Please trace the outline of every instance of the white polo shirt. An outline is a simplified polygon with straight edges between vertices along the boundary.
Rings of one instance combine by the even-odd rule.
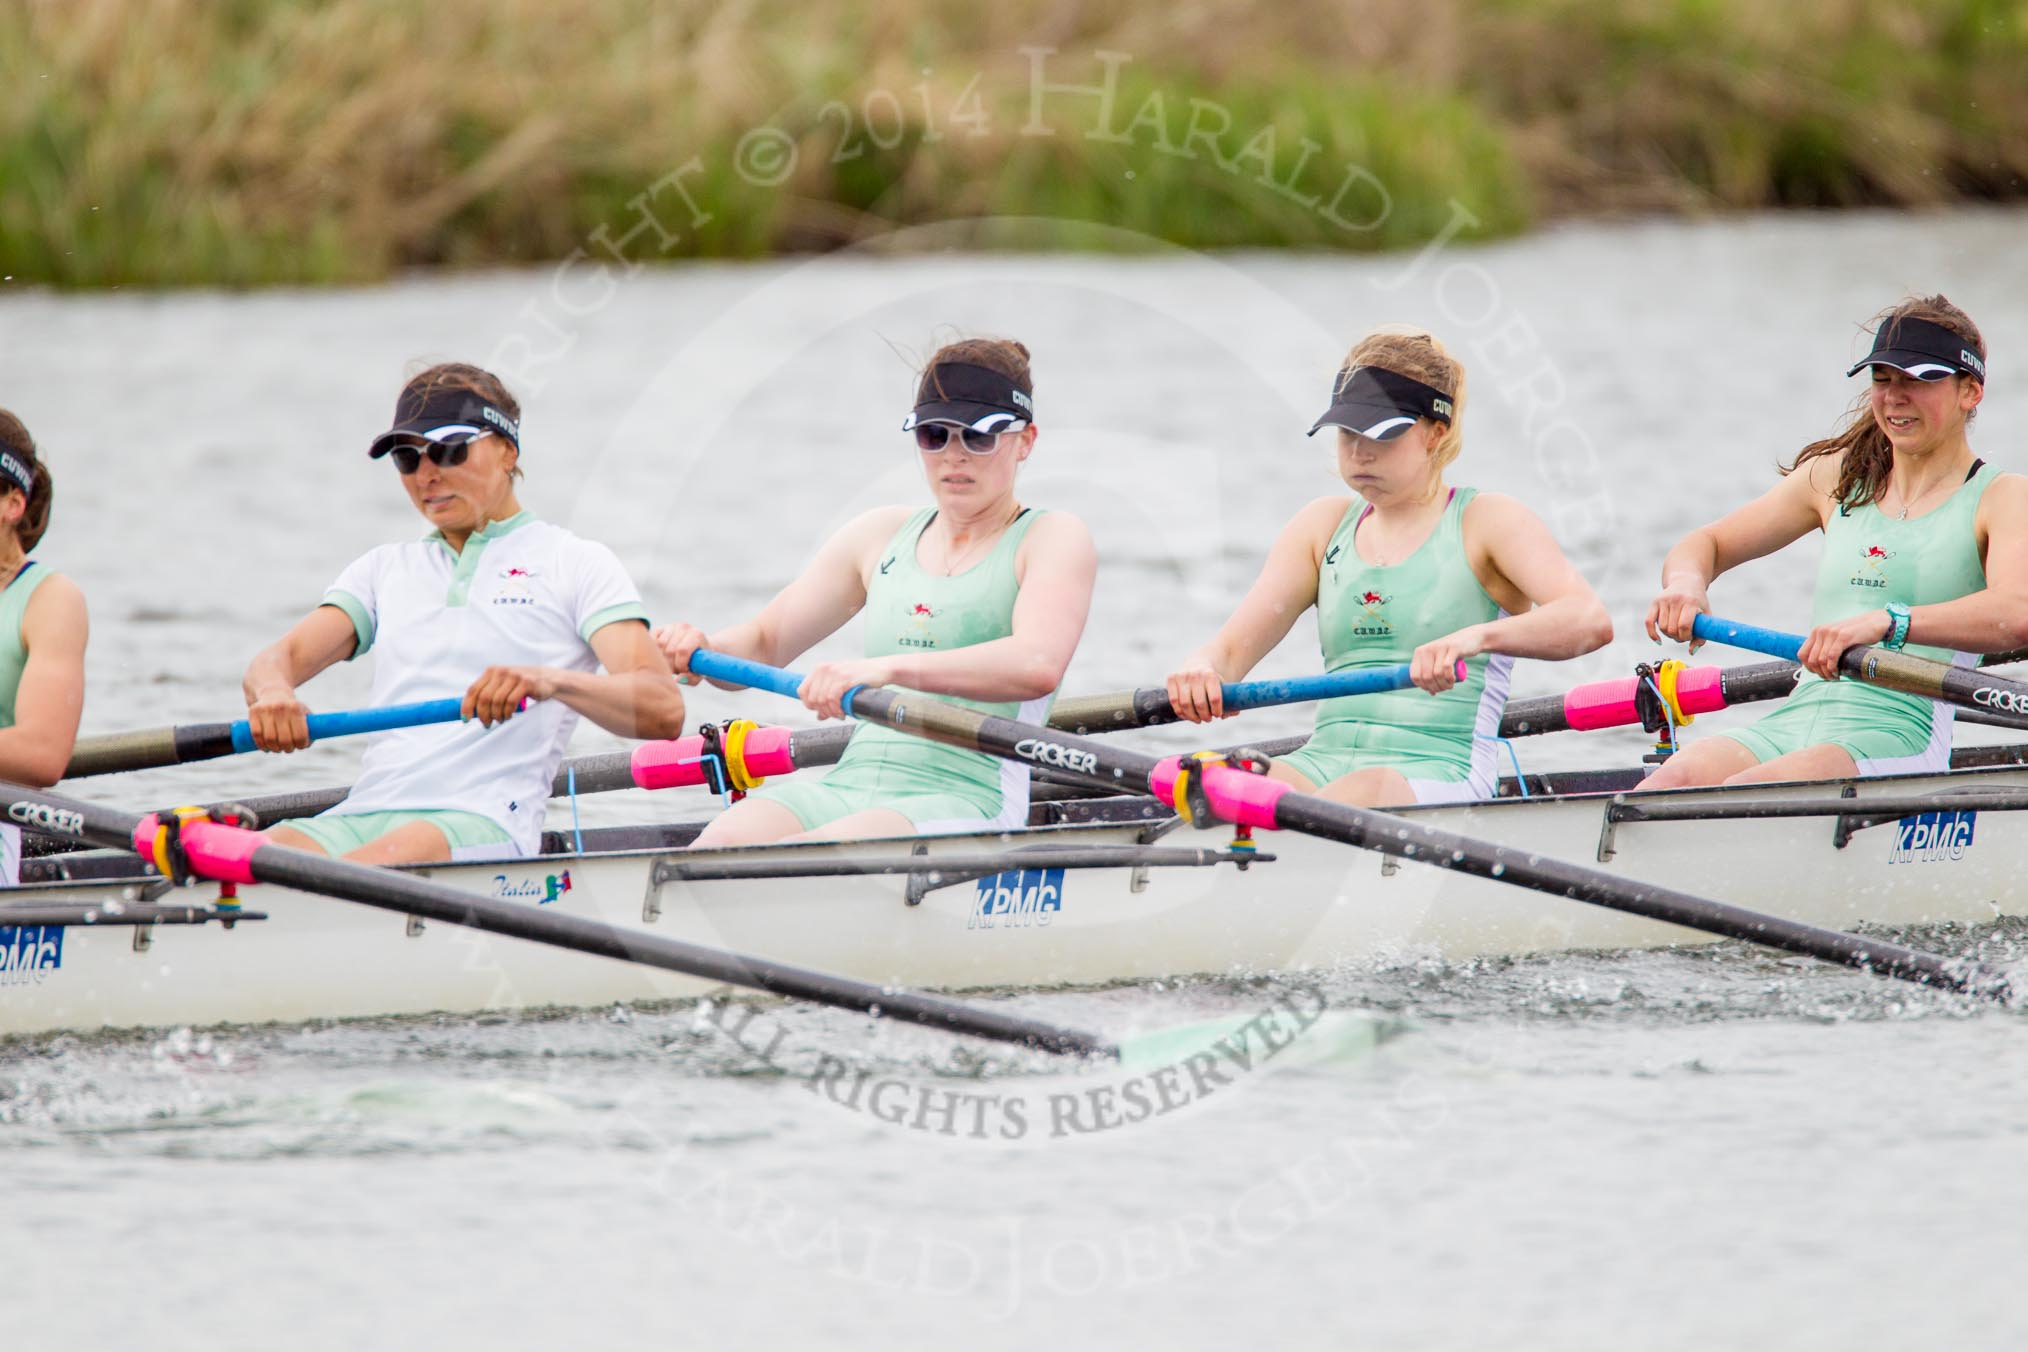
[[[379,546],[345,569],[322,600],[350,616],[359,639],[354,658],[378,649],[371,699],[376,706],[461,696],[486,667],[531,665],[592,672],[600,665],[588,641],[599,629],[616,622],[648,620],[636,588],[611,550],[523,512],[473,533],[459,554],[435,530],[418,542]],[[554,774],[579,715],[559,700],[538,701],[491,730],[475,722],[431,725],[376,734],[370,739],[359,779],[335,813],[444,809],[473,812],[497,822],[523,855],[536,853]]]

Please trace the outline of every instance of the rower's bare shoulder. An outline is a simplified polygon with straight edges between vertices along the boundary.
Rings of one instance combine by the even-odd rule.
[[[1994,477],[1979,501],[1978,516],[1988,528],[1997,523],[2018,526],[2028,522],[2028,475],[2003,472]]]
[[[1523,502],[1508,494],[1492,491],[1481,491],[1474,494],[1462,511],[1462,520],[1467,530],[1474,530],[1484,527],[1497,528],[1507,523],[1538,520],[1537,514]]]
[[[1352,497],[1340,494],[1321,497],[1311,501],[1295,514],[1284,529],[1284,535],[1298,535],[1306,539],[1315,539],[1321,546],[1334,533],[1352,504]]]
[[[58,623],[83,623],[87,617],[86,599],[81,587],[65,573],[53,572],[42,580],[29,600],[23,612],[23,624],[33,624],[43,619]]]
[[[1051,570],[1059,575],[1082,577],[1087,588],[1097,568],[1096,547],[1089,529],[1082,519],[1071,513],[1051,510],[1037,519],[1020,542],[1015,561],[1017,580],[1026,583],[1031,563],[1037,559],[1048,559]]]
[[[916,509],[904,505],[875,507],[864,511],[836,532],[827,548],[845,552],[857,558],[881,551]]]
[[[1838,450],[1817,456],[1805,462],[1798,470],[1783,477],[1781,486],[1791,486],[1793,490],[1820,498],[1826,503],[1835,503],[1838,484],[1848,450]]]
[[[1091,532],[1085,522],[1075,514],[1052,509],[1039,517],[1029,531],[1023,543],[1041,542],[1044,546],[1052,549],[1081,543],[1090,546],[1092,539]]]
[[[1282,528],[1269,552],[1268,568],[1275,568],[1278,559],[1287,567],[1296,567],[1299,560],[1307,560],[1307,566],[1312,569],[1319,567],[1330,542],[1354,500],[1342,494],[1314,499],[1296,513]]]

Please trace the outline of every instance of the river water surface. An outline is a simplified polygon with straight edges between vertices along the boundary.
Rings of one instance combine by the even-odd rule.
[[[1373,1016],[1378,1045],[1327,1063],[1288,1064],[1135,1127],[977,1135],[892,1122],[757,1063],[719,1007],[45,1038],[0,1045],[0,1250],[7,1347],[259,1348],[967,1344],[1452,1347],[2013,1347],[2028,1320],[2017,1277],[2028,1257],[2028,1083],[2020,1017],[1815,965],[1729,948],[1455,964],[1416,954],[1327,974],[1308,993]],[[1022,495],[1090,521],[1104,561],[1095,615],[1066,690],[1150,684],[1218,624],[1289,514],[1333,486],[1329,445],[1303,436],[1351,339],[1392,319],[1434,327],[1470,364],[1466,448],[1453,479],[1520,495],[1548,519],[1612,608],[1618,641],[1568,669],[1522,664],[1519,696],[1622,673],[1655,650],[1636,630],[1668,543],[1771,481],[1776,460],[1839,423],[1862,320],[1909,289],[1944,290],[1979,318],[1995,362],[1974,445],[2012,469],[2028,408],[2008,355],[2028,351],[2028,272],[2013,267],[2028,217],[1970,212],[1574,227],[1495,247],[1388,257],[927,255],[648,271],[620,282],[581,271],[423,279],[339,293],[10,295],[0,300],[0,401],[25,416],[59,476],[56,523],[39,555],[82,582],[94,611],[86,733],[235,716],[240,669],[362,550],[421,530],[389,468],[363,456],[412,360],[464,357],[503,368],[524,398],[528,506],[620,550],[657,616],[721,625],[759,605],[853,511],[925,496],[901,420],[914,360],[955,329],[1018,336],[1034,349],[1040,438]],[[761,1010],[786,1044],[965,1097],[1047,1104],[1089,1092],[1088,1076],[823,1011]],[[1266,1006],[1291,992],[1271,982],[1198,981],[1015,998],[1047,1018],[1117,1031]],[[291,759],[253,758],[92,782],[88,795],[131,806],[346,782],[358,750],[340,741]],[[1719,584],[1721,611],[1787,628],[1804,623],[1816,548],[1807,542]],[[1631,762],[1639,734],[1584,734],[1518,744],[1528,769]],[[587,823],[707,813],[708,799],[586,798]],[[1924,945],[2015,961],[2024,936],[2006,926],[1912,935]],[[343,667],[308,688],[316,708],[362,703],[367,672]],[[701,691],[696,712],[792,720],[790,708]],[[1314,631],[1305,621],[1259,674],[1314,670]],[[1304,725],[1291,709],[1233,725],[1263,739]],[[615,744],[581,729],[579,753]]]

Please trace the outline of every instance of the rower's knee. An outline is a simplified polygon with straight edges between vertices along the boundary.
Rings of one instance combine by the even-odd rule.
[[[1354,771],[1333,781],[1320,791],[1320,796],[1332,801],[1360,807],[1382,807],[1409,804],[1415,802],[1415,795],[1406,778],[1398,770],[1377,767]]]
[[[321,843],[304,833],[285,826],[269,827],[261,833],[266,840],[284,847],[325,856],[327,852]]]
[[[382,866],[401,864],[424,864],[450,862],[453,851],[444,832],[431,822],[413,821],[385,833],[346,854],[344,858],[352,862]]]
[[[732,806],[711,821],[691,843],[690,848],[716,848],[777,843],[804,830],[801,821],[789,808],[764,799],[750,798]]]

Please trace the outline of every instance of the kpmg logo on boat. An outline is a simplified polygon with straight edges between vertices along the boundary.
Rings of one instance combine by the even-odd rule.
[[[1059,868],[1006,871],[978,881],[973,911],[967,922],[967,929],[1002,929],[1047,927],[1062,910],[1064,870]]]
[[[1925,812],[1901,818],[1897,827],[1897,838],[1888,860],[1890,864],[1956,861],[1962,858],[1974,841],[1976,811],[1971,810]]]
[[[62,968],[64,926],[0,926],[0,987],[41,984],[48,973]]]

